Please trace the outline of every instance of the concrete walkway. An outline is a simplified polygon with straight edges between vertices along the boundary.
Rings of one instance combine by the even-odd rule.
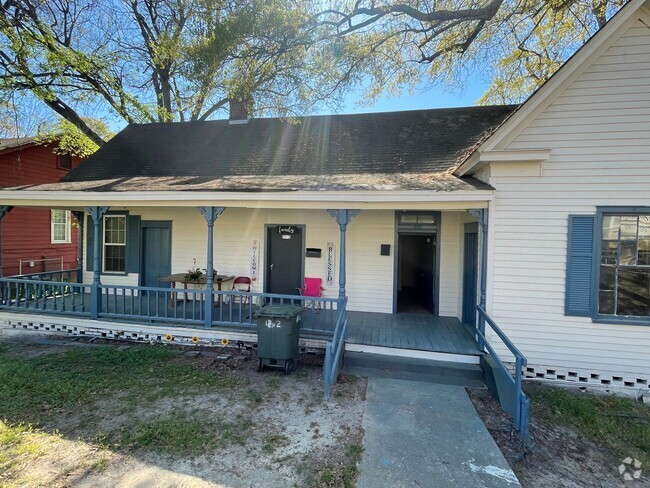
[[[485,487],[490,488],[503,487],[514,488],[520,485],[474,408],[464,388],[459,386],[434,384],[387,378],[371,378],[369,380],[366,408],[363,421],[365,432],[364,451],[357,488],[403,487]]]

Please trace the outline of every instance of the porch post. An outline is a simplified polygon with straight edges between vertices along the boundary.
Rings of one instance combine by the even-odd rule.
[[[328,210],[328,213],[338,222],[340,229],[340,246],[339,269],[339,300],[343,299],[346,295],[346,234],[347,226],[352,219],[359,213],[359,210],[338,209],[336,210]]]
[[[212,326],[213,312],[214,272],[214,258],[213,254],[214,242],[213,230],[215,221],[225,209],[225,207],[199,207],[198,210],[204,217],[207,223],[208,232],[207,241],[206,286],[205,316],[204,318],[206,327]]]
[[[83,259],[83,235],[85,222],[84,221],[84,212],[73,211],[72,214],[77,221],[77,237],[78,241],[77,246],[77,270],[76,283],[82,283],[84,262]]]
[[[5,206],[0,206],[0,278],[2,278],[2,221],[5,216],[11,211],[13,207],[11,206],[3,205]]]
[[[479,304],[482,309],[486,310],[487,269],[488,253],[488,222],[489,212],[488,208],[470,211],[471,215],[477,218],[481,232],[482,239],[481,254],[480,287],[480,293]],[[479,313],[477,327],[480,332],[485,336],[485,320],[481,314]],[[483,340],[480,336],[478,339],[478,346],[481,353],[484,349],[485,345]]]
[[[101,307],[101,298],[100,281],[101,265],[100,254],[101,224],[102,218],[110,207],[87,207],[87,211],[93,220],[94,232],[93,251],[93,281],[91,287],[91,317],[97,320]]]

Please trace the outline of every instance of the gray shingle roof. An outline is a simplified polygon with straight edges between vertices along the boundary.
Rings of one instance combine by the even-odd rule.
[[[18,148],[22,146],[30,145],[36,142],[36,137],[23,137],[21,138],[0,138],[0,152],[5,150]]]
[[[158,178],[158,183],[168,177],[174,180],[173,189],[307,189],[389,186],[421,189],[425,182],[448,190],[481,187],[479,182],[458,180],[449,173],[460,154],[511,113],[517,106],[491,106],[365,114],[302,117],[291,121],[276,118],[254,119],[245,124],[230,124],[226,120],[198,122],[146,124],[133,124],[124,129],[85,162],[67,174],[61,182],[114,182],[103,186],[107,190],[118,191],[119,182],[138,180],[142,177]],[[150,188],[145,185],[142,189],[161,189],[152,179]],[[75,185],[89,189],[100,185]]]

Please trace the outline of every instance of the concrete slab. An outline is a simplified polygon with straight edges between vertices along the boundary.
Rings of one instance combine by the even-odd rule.
[[[459,386],[426,383],[397,379],[373,377],[369,379],[366,408],[363,421],[365,431],[364,448],[357,488],[400,487],[455,487],[516,488],[520,485],[474,408],[464,388]]]

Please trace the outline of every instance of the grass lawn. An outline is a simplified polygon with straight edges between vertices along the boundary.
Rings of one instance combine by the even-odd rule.
[[[527,390],[532,402],[535,414],[545,422],[551,422],[576,428],[583,434],[607,447],[623,458],[629,456],[636,457],[650,470],[650,409],[639,401],[633,399],[610,395],[600,395],[585,393],[580,391],[549,387],[538,384],[531,384]]]
[[[44,346],[22,343],[4,345],[0,350],[0,486],[111,486],[111,480],[155,472],[157,478],[180,484],[222,483],[228,486],[350,486],[354,482],[362,435],[361,422],[364,382],[349,380],[338,386],[332,402],[321,402],[320,365],[302,364],[300,370],[289,376],[273,372],[255,373],[253,355],[238,350],[193,352],[157,345],[114,345]],[[136,476],[132,483],[147,482]]]
[[[577,486],[650,486],[650,408],[633,399],[610,395],[602,395],[536,383],[526,382],[525,390],[531,401],[531,419],[530,428],[532,445],[526,450],[511,430],[511,421],[487,391],[472,391],[471,396],[477,410],[517,476],[524,487]],[[621,461],[629,456],[643,462],[643,478],[626,485],[617,471]]]

